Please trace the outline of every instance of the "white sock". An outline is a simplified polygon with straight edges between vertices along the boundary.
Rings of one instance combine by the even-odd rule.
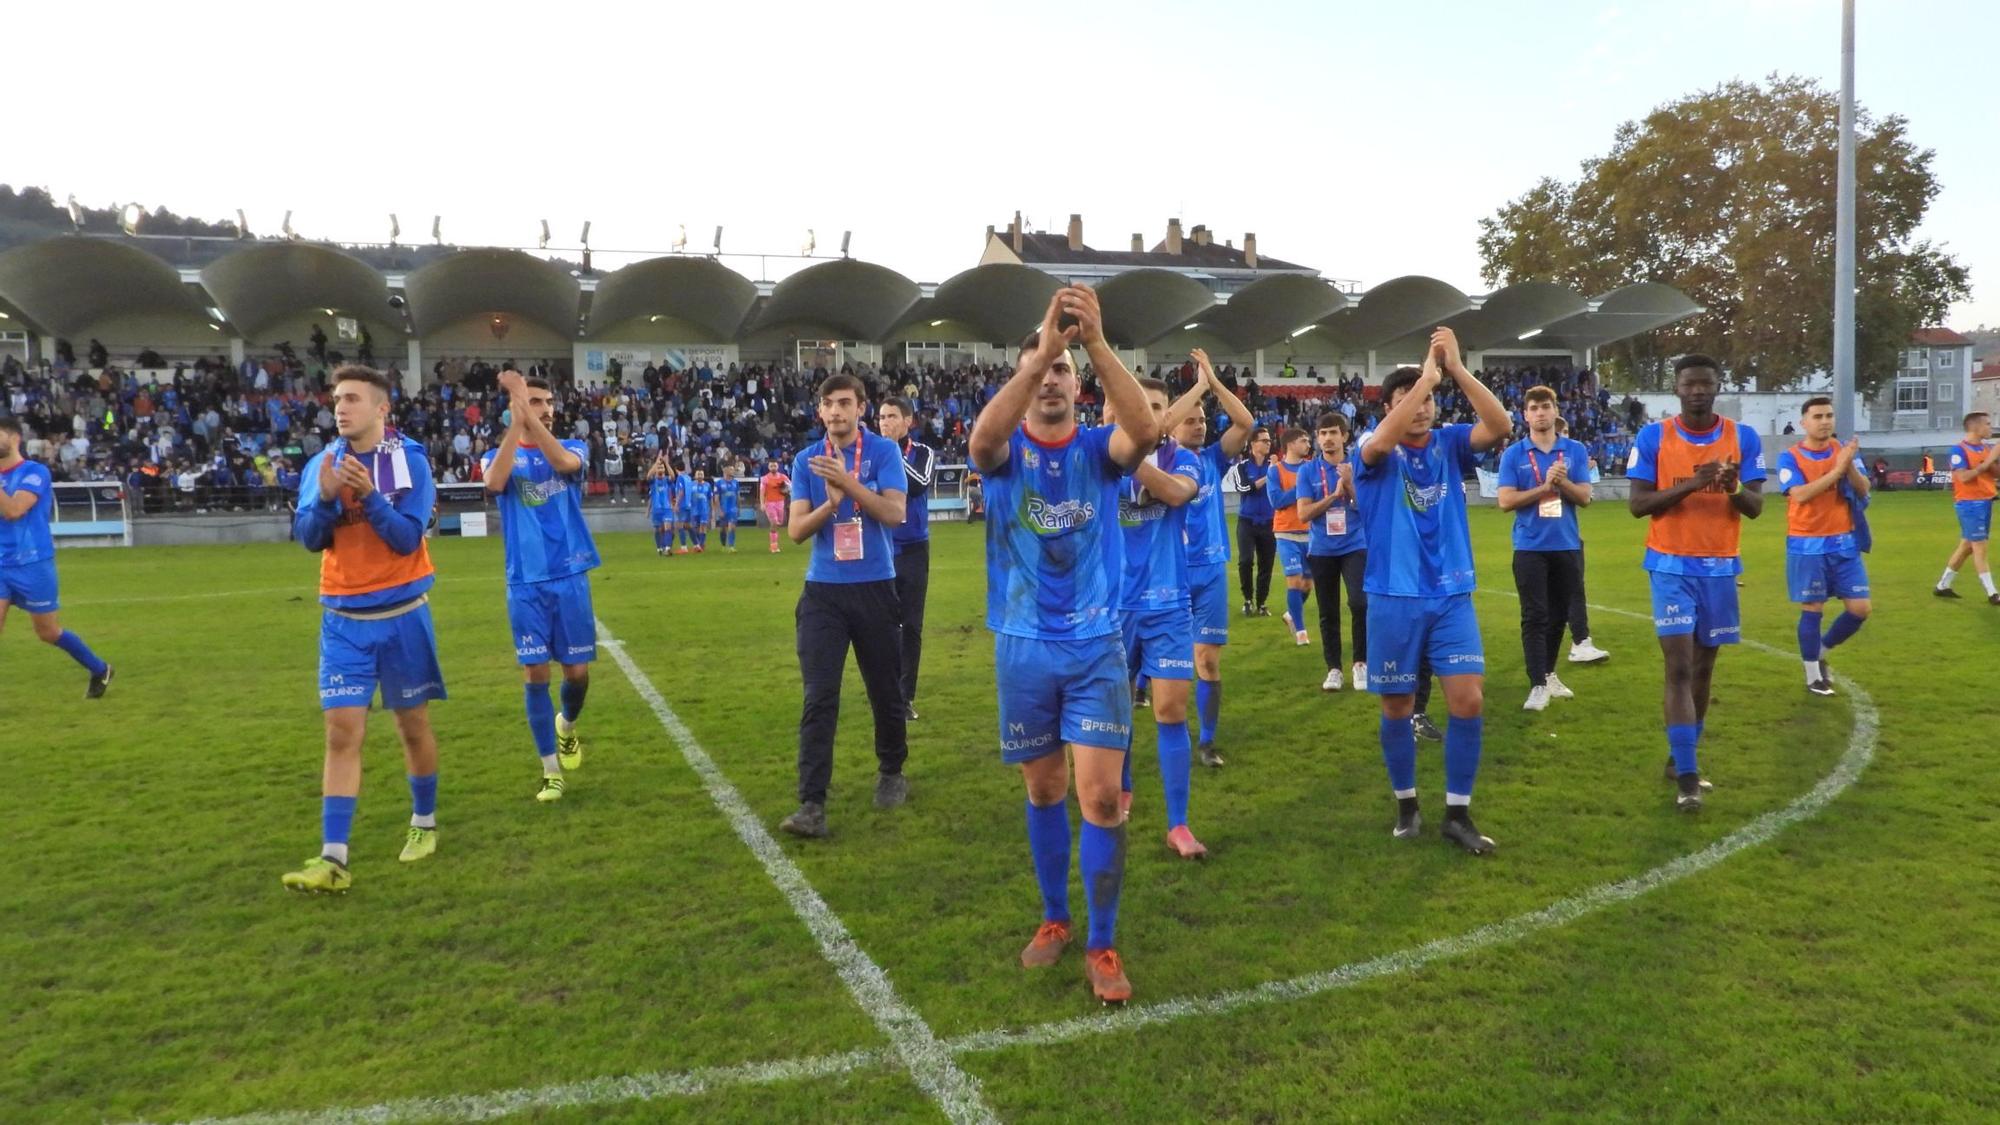
[[[553,754],[539,756],[544,768],[544,776],[562,776],[562,771],[558,756]]]
[[[1406,790],[1394,790],[1394,796],[1399,799],[1407,799],[1417,797],[1417,790],[1413,788]]]
[[[436,817],[434,813],[421,815],[413,814],[410,822],[413,827],[436,829]]]
[[[1949,589],[1955,579],[1957,572],[1954,568],[1948,566],[1943,570],[1943,575],[1938,584],[1938,589]]]
[[[322,856],[332,860],[344,866],[348,864],[348,845],[344,843],[329,843],[323,843]]]
[[[1989,597],[2000,591],[1996,591],[1995,583],[1990,572],[1980,572],[1979,577],[1982,587]]]
[[[1471,799],[1471,794],[1454,794],[1447,791],[1445,801],[1447,807],[1469,807]]]
[[[1815,682],[1819,679],[1818,667],[1818,661],[1814,660],[1803,661],[1805,674],[1805,681],[1809,685]]]

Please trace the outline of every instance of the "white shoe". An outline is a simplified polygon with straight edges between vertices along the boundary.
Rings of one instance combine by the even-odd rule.
[[[1367,677],[1365,663],[1357,661],[1352,665],[1350,679],[1354,690],[1361,691],[1366,689]]]
[[[1295,644],[1301,648],[1310,644],[1309,635],[1304,629],[1300,629],[1295,632]]]
[[[1596,647],[1590,637],[1573,645],[1568,658],[1571,663],[1594,663],[1609,659],[1609,653]]]
[[[1343,686],[1342,675],[1338,668],[1329,669],[1321,686],[1323,692],[1335,692],[1341,690]]]
[[[1574,691],[1563,684],[1552,671],[1547,676],[1544,683],[1548,696],[1552,699],[1570,699],[1575,697]]]
[[[1540,712],[1547,709],[1550,699],[1547,687],[1537,685],[1532,688],[1523,705],[1524,710]]]

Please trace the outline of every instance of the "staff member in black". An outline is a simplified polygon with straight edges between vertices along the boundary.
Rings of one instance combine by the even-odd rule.
[[[905,521],[894,529],[896,586],[902,612],[901,683],[906,719],[918,719],[914,703],[917,691],[928,580],[928,494],[935,468],[935,451],[909,436],[914,420],[914,406],[902,396],[885,398],[878,410],[878,425],[881,435],[899,446],[908,483]]]
[[[1246,458],[1235,465],[1230,478],[1231,487],[1241,494],[1237,522],[1237,557],[1244,616],[1269,616],[1266,605],[1275,557],[1275,538],[1272,525],[1273,511],[1264,486],[1274,439],[1269,428],[1260,426],[1253,431]],[[1253,568],[1255,578],[1253,611]]]
[[[812,539],[811,558],[796,611],[797,649],[804,690],[798,753],[799,809],[778,826],[793,835],[822,837],[828,834],[825,812],[841,686],[848,648],[852,645],[873,713],[878,774],[874,800],[878,809],[894,808],[905,801],[906,718],[901,694],[900,609],[897,600],[893,532],[905,519],[907,482],[900,450],[890,440],[868,432],[860,423],[866,392],[861,379],[841,372],[820,383],[817,410],[825,435],[805,445],[792,466],[793,489],[787,532],[796,544]]]

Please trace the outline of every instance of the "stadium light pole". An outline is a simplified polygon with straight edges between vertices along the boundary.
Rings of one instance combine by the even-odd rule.
[[[1855,0],[1842,0],[1842,51],[1837,170],[1836,241],[1833,359],[1837,433],[1851,437],[1856,431],[1855,370],[1856,194],[1855,113]]]

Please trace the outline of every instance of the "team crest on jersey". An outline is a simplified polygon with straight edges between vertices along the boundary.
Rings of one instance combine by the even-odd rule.
[[[1040,456],[1037,450],[1031,447],[1024,447],[1022,451],[1022,463],[1029,470],[1038,469],[1040,462]]]

